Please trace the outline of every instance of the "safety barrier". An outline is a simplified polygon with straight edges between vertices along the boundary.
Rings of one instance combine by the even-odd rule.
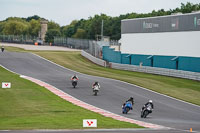
[[[100,66],[104,66],[105,67],[106,65],[106,61],[100,59],[93,56],[86,52],[82,50],[81,53],[81,55],[88,59],[94,63],[100,65]]]
[[[167,76],[182,78],[196,80],[200,81],[200,73],[195,72],[191,72],[187,71],[177,70],[161,68],[152,67],[142,66],[130,65],[126,64],[110,63],[110,67],[113,68],[123,70],[133,71],[140,72],[155,74]]]
[[[182,78],[196,80],[200,81],[200,73],[196,72],[192,72],[179,70],[170,69],[154,67],[142,66],[130,65],[126,64],[122,64],[110,62],[109,64],[110,68],[113,68],[123,70],[133,71],[137,72],[141,72],[153,74],[168,76],[180,78]],[[96,64],[106,67],[106,61],[100,59],[93,56],[86,52],[82,50],[81,55],[88,59]]]

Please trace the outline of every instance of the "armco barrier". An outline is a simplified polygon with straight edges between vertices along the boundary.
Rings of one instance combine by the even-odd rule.
[[[86,52],[82,50],[81,53],[81,55],[88,59],[94,63],[100,65],[100,66],[104,66],[105,67],[106,65],[106,61],[100,59],[93,56]]]
[[[200,73],[194,72],[185,71],[179,70],[170,69],[162,68],[153,67],[143,66],[139,66],[126,64],[122,64],[114,63],[110,62],[109,65],[112,68],[123,70],[134,71],[138,72],[142,72],[146,73],[162,75],[167,76],[182,78],[196,80],[200,81]],[[93,56],[82,50],[81,55],[90,60],[96,64],[106,67],[106,61],[99,59]]]
[[[161,68],[152,67],[140,66],[124,64],[112,63],[110,63],[110,67],[113,68],[122,70],[126,70],[140,72],[155,74],[167,76],[169,76],[181,78],[196,80],[200,81],[200,73],[195,72],[191,72],[187,71],[177,70]]]

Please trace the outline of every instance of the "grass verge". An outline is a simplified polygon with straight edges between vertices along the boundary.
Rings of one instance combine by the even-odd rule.
[[[12,88],[5,88],[7,89],[0,88],[0,130],[13,129],[18,129],[16,130],[25,129],[82,129],[82,119],[98,119],[98,128],[143,128],[141,127],[130,123],[118,121],[111,118],[105,117],[99,114],[95,113],[74,105],[60,98],[52,93],[46,89],[34,83],[27,80],[21,78],[17,75],[10,72],[1,67],[0,68],[0,83],[5,82],[12,82]]]
[[[133,72],[121,70],[106,68],[97,65],[91,62],[85,58],[81,56],[80,52],[70,52],[50,51],[30,51],[52,61],[65,67],[79,72],[91,75],[99,76],[104,77],[116,79],[124,81],[144,87],[160,93],[168,95],[194,104],[200,105],[200,82],[198,81],[191,80],[178,78],[163,76],[144,73],[137,72]],[[20,49],[12,47],[8,47],[8,50],[15,51],[25,51],[22,49]]]

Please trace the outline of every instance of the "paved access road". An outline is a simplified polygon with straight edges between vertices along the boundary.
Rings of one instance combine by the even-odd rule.
[[[200,107],[169,98],[164,96],[141,88],[122,82],[114,80],[77,73],[71,70],[65,69],[36,56],[32,54],[28,53],[5,52],[0,54],[0,64],[5,67],[11,70],[20,74],[28,76],[41,80],[50,84],[79,99],[85,102],[117,114],[122,115],[121,110],[121,104],[131,96],[135,97],[135,103],[133,111],[128,114],[124,116],[138,120],[148,122],[165,126],[178,129],[175,132],[180,132],[183,130],[188,130],[193,127],[193,131],[197,131],[200,132]],[[140,110],[144,103],[146,103],[149,99],[153,100],[155,108],[152,114],[145,119],[140,119]],[[93,96],[91,87],[93,82],[99,81],[101,86],[101,90],[98,96]],[[79,80],[77,88],[73,88],[70,81],[70,77],[75,73],[79,76]]]
[[[81,50],[69,48],[65,47],[57,46],[40,45],[37,46],[28,44],[19,44],[11,43],[7,43],[3,42],[5,43],[1,43],[1,45],[6,46],[15,47],[22,48],[26,50],[31,50],[44,51],[42,50],[49,51],[79,51]]]

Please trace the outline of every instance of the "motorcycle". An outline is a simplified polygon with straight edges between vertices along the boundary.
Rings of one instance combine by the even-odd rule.
[[[93,88],[94,95],[97,96],[97,94],[99,91],[99,86],[97,85],[96,84]]]
[[[77,85],[78,80],[76,79],[72,79],[72,86],[75,88]]]
[[[141,111],[141,118],[146,118],[148,114],[149,115],[151,112],[152,114],[152,109],[151,105],[149,105],[147,106],[142,108]]]
[[[132,111],[132,103],[129,101],[125,103],[122,107],[122,112],[123,114],[127,114],[131,109]]]
[[[1,47],[1,51],[4,52],[4,47]]]

